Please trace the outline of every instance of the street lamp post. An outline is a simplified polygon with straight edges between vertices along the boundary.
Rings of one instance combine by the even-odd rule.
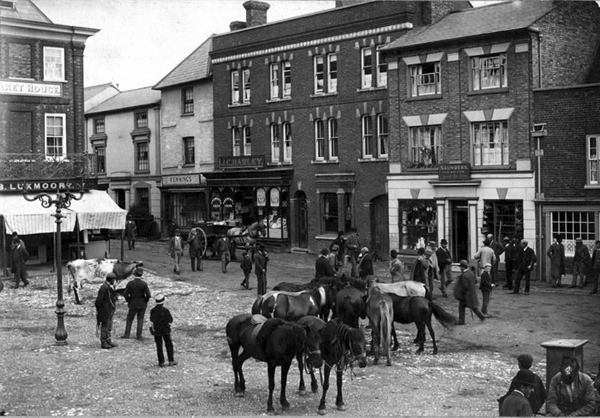
[[[69,207],[72,200],[81,200],[83,196],[81,192],[77,195],[69,191],[63,192],[57,191],[55,197],[47,193],[41,193],[31,196],[26,193],[22,194],[27,201],[40,200],[43,207],[48,208],[55,205],[55,213],[51,215],[56,219],[55,255],[57,276],[57,300],[56,304],[57,326],[55,333],[56,345],[62,346],[67,344],[66,340],[68,335],[64,323],[64,316],[66,312],[64,308],[62,274],[62,252],[61,227],[62,219],[66,216],[62,214],[62,210]]]

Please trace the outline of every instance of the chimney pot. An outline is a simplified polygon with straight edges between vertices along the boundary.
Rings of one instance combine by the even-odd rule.
[[[246,22],[240,21],[232,21],[229,26],[231,32],[246,28]]]
[[[246,23],[247,27],[252,27],[267,24],[267,12],[270,7],[268,3],[260,1],[254,0],[250,0],[243,3],[243,6],[246,10]]]

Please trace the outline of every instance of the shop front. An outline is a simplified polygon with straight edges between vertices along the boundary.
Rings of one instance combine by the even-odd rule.
[[[190,230],[195,223],[204,222],[210,219],[208,198],[206,190],[206,182],[202,175],[198,174],[185,174],[183,175],[168,175],[163,176],[161,190],[162,212],[162,217],[163,221],[162,230],[166,232],[166,226],[171,220],[175,220],[180,229],[185,233]]]

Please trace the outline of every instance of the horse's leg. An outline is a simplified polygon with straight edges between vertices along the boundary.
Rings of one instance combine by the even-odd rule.
[[[296,359],[297,359],[300,376],[300,381],[298,391],[300,396],[304,396],[306,395],[306,391],[304,379],[303,374],[304,370],[303,353],[299,353],[301,354],[297,354]]]
[[[315,376],[314,369],[312,369],[310,370],[311,382],[311,389],[312,393],[317,393],[318,391],[318,383]]]
[[[280,403],[284,411],[290,410],[290,405],[286,398],[286,392],[287,378],[288,374],[291,364],[291,358],[289,362],[284,362],[281,366],[281,384]]]
[[[395,329],[394,324],[392,321],[392,331],[391,335],[394,342],[394,344],[392,348],[392,351],[397,351],[399,347],[399,345]]]
[[[268,365],[268,388],[269,392],[267,404],[267,413],[270,414],[274,413],[273,402],[273,392],[275,385],[275,381],[274,383],[276,364],[269,362]]]
[[[379,363],[379,354],[380,338],[380,334],[379,323],[374,323],[376,324],[372,324],[372,328],[371,330],[372,334],[371,345],[371,351],[374,356],[374,359],[373,364],[376,365]]]
[[[239,382],[238,386],[239,388],[239,393],[236,388],[236,396],[243,397],[246,388],[245,385],[245,380],[242,367],[243,367],[243,364],[250,356],[244,349],[241,354],[237,355],[236,363],[234,366],[234,374],[236,370],[239,378]]]
[[[331,370],[336,365],[325,362],[324,370],[325,374],[323,382],[322,395],[318,409],[318,415],[326,415],[326,396],[329,386],[329,381]]]
[[[425,337],[424,339],[425,331],[425,324],[422,322],[418,322],[416,323],[418,330],[418,332],[417,336],[419,339],[418,346],[419,344],[418,350],[417,348],[416,354],[421,354],[424,350],[424,345]],[[418,337],[421,336],[421,338]]]
[[[229,344],[232,360],[232,367],[234,374],[234,388],[236,396],[242,397],[244,392],[240,389],[238,374],[238,353],[240,344],[236,343],[231,343],[233,344]]]
[[[438,353],[438,350],[436,342],[435,335],[432,325],[431,320],[431,318],[429,318],[429,319],[426,323],[426,325],[429,331],[430,336],[432,340],[433,346],[433,353],[434,355]]]
[[[342,389],[343,381],[343,370],[339,365],[336,369],[336,377],[337,389],[336,406],[339,411],[346,411],[346,408],[343,399]]]

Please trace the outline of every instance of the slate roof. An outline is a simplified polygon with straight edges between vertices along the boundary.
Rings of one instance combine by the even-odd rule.
[[[108,88],[113,87],[118,90],[118,89],[119,88],[112,83],[110,82],[102,84],[93,86],[85,87],[84,90],[84,95],[85,99],[87,99],[93,97],[104,90]]]
[[[0,17],[5,18],[9,18],[47,23],[53,23],[31,0],[12,0],[14,8],[0,7]]]
[[[145,87],[137,89],[122,92],[108,99],[102,103],[86,112],[86,115],[101,113],[105,113],[118,111],[122,111],[133,108],[154,105],[160,103],[161,99],[161,92],[152,89],[152,87]]]
[[[212,74],[210,55],[212,48],[212,36],[211,36],[178,65],[152,88],[157,90],[203,79],[210,77]]]
[[[506,2],[454,12],[446,16],[434,24],[412,30],[393,42],[381,49],[385,50],[391,50],[412,47],[445,41],[528,28],[555,7],[552,1],[527,1]]]

